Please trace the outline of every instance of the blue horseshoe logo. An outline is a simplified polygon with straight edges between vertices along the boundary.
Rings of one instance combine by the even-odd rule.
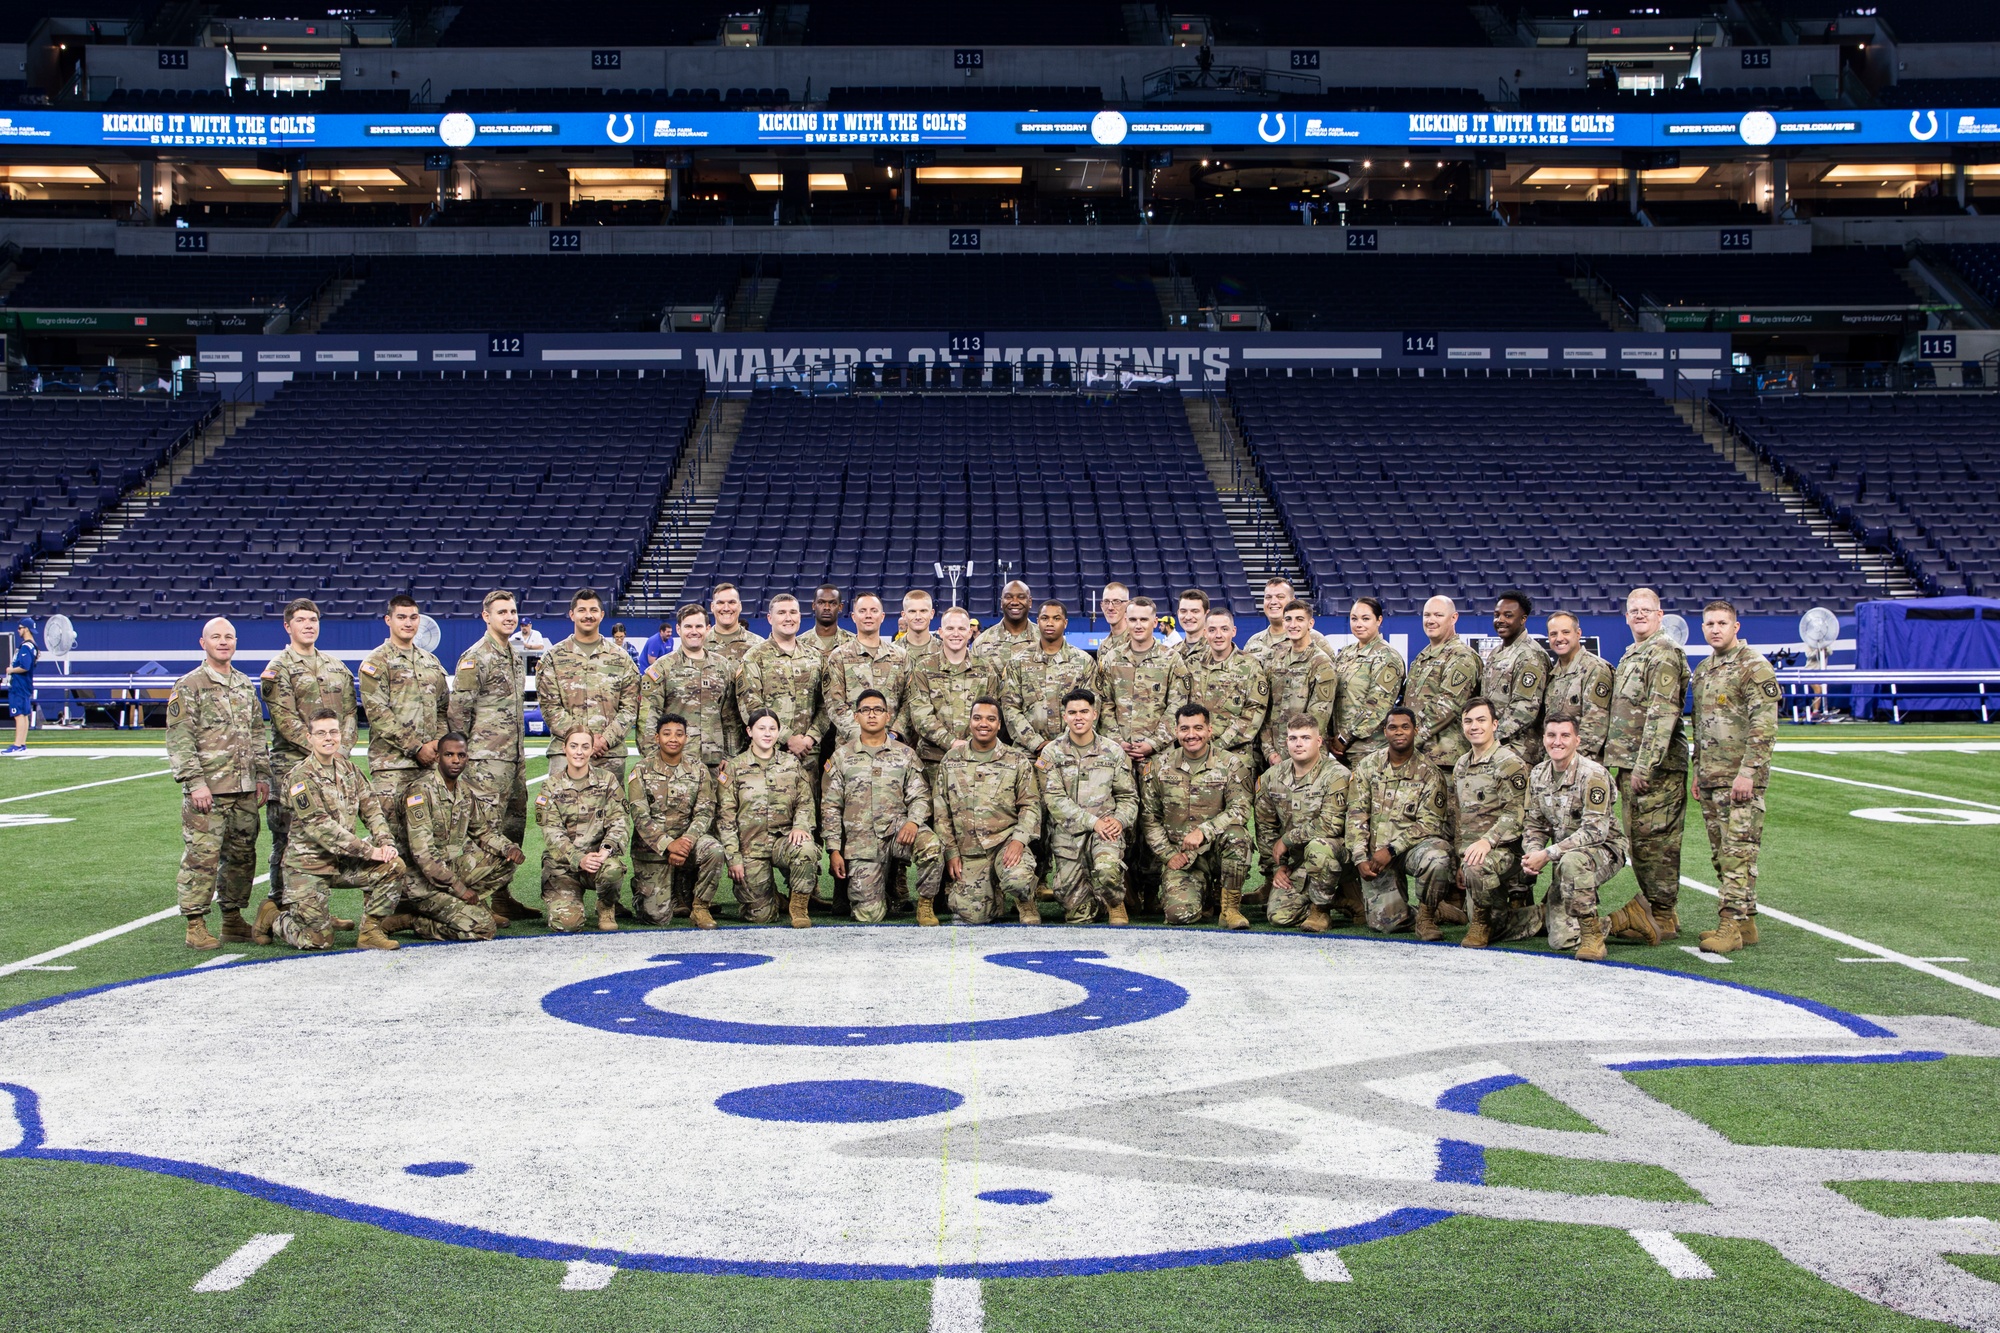
[[[617,112],[607,115],[606,134],[614,142],[623,144],[631,140],[635,132],[633,117],[631,113],[624,113],[624,132],[621,136],[615,129],[618,118]]]
[[[1922,112],[1912,111],[1909,124],[1909,131],[1914,140],[1927,141],[1935,137],[1940,130],[1936,110]],[[1929,127],[1928,132],[1919,130],[1920,116],[1928,117]]]
[[[1098,1031],[1152,1019],[1185,1006],[1189,992],[1172,982],[1124,969],[1085,961],[1107,957],[1102,951],[1048,950],[989,954],[985,962],[1066,980],[1085,989],[1086,997],[1076,1004],[1046,1013],[983,1021],[879,1025],[791,1026],[706,1019],[648,1006],[644,996],[660,987],[718,971],[747,968],[774,961],[767,955],[728,953],[672,953],[653,956],[655,966],[571,984],[546,995],[541,1006],[550,1016],[608,1032],[727,1044],[860,1047],[943,1042],[1017,1040]]]
[[[1286,132],[1285,119],[1282,113],[1260,113],[1257,131],[1260,139],[1268,143],[1275,143],[1284,138]],[[1275,132],[1267,130],[1266,125],[1268,120],[1276,120]]]

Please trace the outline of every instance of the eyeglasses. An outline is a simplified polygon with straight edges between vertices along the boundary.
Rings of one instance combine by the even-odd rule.
[[[856,713],[885,713],[889,711],[885,707],[874,705],[863,705],[856,709]]]

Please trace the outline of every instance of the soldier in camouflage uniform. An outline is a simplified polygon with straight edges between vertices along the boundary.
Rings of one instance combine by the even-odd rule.
[[[1066,642],[1068,616],[1064,604],[1052,600],[1043,602],[1038,613],[1038,641],[1035,651],[1016,658],[1002,683],[1003,722],[1014,746],[1031,755],[1038,755],[1046,745],[1065,734],[1064,701],[1074,690],[1092,688],[1097,668],[1088,654]]]
[[[1041,791],[1034,762],[1022,751],[1000,744],[1001,708],[998,699],[988,696],[975,700],[970,710],[968,740],[945,755],[933,794],[934,821],[949,880],[948,900],[957,923],[972,925],[989,923],[1013,900],[1022,924],[1038,925],[1042,922],[1036,905],[1037,861],[1031,848],[1041,833]]]
[[[1125,613],[1126,636],[1114,646],[1110,658],[1100,649],[1097,679],[1108,734],[1123,747],[1135,766],[1135,784],[1144,792],[1145,775],[1152,762],[1175,746],[1175,711],[1191,699],[1191,683],[1184,657],[1158,644],[1154,636],[1158,615],[1149,597],[1130,599]],[[1159,865],[1152,853],[1152,836],[1144,829],[1150,807],[1142,799],[1139,838],[1134,842],[1128,870],[1128,911],[1148,906],[1156,899],[1162,879]]]
[[[1529,769],[1518,755],[1498,744],[1492,704],[1478,697],[1463,709],[1462,728],[1468,747],[1455,764],[1451,776],[1451,823],[1453,847],[1459,861],[1457,882],[1469,898],[1469,927],[1460,947],[1477,948],[1541,933],[1545,913],[1531,903],[1533,882],[1522,874],[1520,865]]]
[[[735,695],[740,717],[747,729],[747,719],[760,710],[772,711],[779,724],[779,744],[803,764],[813,764],[828,727],[820,707],[819,678],[823,663],[820,654],[798,638],[800,612],[797,600],[792,594],[779,594],[770,601],[767,612],[772,631],[771,639],[752,648],[738,670]]]
[[[1607,928],[1613,939],[1653,945],[1678,935],[1677,907],[1689,756],[1682,711],[1690,674],[1684,651],[1661,632],[1662,609],[1656,592],[1640,587],[1628,596],[1626,618],[1636,638],[1616,667],[1603,763],[1616,779],[1630,861],[1641,892],[1611,916]]]
[[[270,719],[271,772],[281,783],[290,769],[310,753],[309,719],[321,708],[332,709],[342,720],[344,754],[352,749],[357,733],[355,676],[336,657],[316,649],[321,619],[315,602],[301,598],[286,605],[283,622],[289,639],[288,646],[267,664],[260,677],[260,691]],[[288,801],[274,799],[265,810],[272,837],[268,899],[282,907],[285,901],[285,852],[292,810]],[[267,909],[260,908],[260,922],[273,916]]]
[[[983,658],[991,658],[997,667],[1003,670],[1027,655],[1036,651],[1039,637],[1036,624],[1030,620],[1030,610],[1033,605],[1031,591],[1025,582],[1015,580],[1006,585],[1001,596],[1001,618],[991,626],[980,632],[972,645],[972,653]]]
[[[525,835],[527,805],[523,746],[525,663],[511,639],[519,620],[513,593],[495,589],[482,599],[482,616],[488,631],[458,658],[448,713],[449,728],[467,735],[470,757],[469,778],[501,801],[503,833],[510,841],[520,845]],[[504,890],[494,898],[495,911],[512,919],[525,919],[536,914],[519,904]]]
[[[369,723],[369,782],[390,821],[399,851],[408,859],[411,851],[405,827],[405,798],[411,785],[437,761],[437,744],[446,731],[449,683],[438,659],[415,643],[422,618],[417,602],[405,593],[391,598],[385,619],[390,637],[361,662],[358,674],[361,702]]]
[[[1330,748],[1353,772],[1362,758],[1385,747],[1383,730],[1389,710],[1395,706],[1403,688],[1405,669],[1398,652],[1380,637],[1384,604],[1369,595],[1355,600],[1348,617],[1355,642],[1337,651],[1334,660],[1337,685],[1334,715],[1330,728]]]
[[[1577,718],[1579,733],[1578,754],[1600,763],[1604,753],[1615,672],[1608,662],[1584,648],[1579,620],[1570,612],[1554,612],[1547,618],[1548,636],[1554,655],[1544,700],[1550,714],[1561,708]]]
[[[688,897],[690,919],[698,928],[715,929],[712,907],[726,858],[722,844],[712,835],[716,803],[716,782],[703,764],[685,754],[688,741],[687,721],[680,714],[666,713],[655,726],[655,747],[637,764],[625,788],[633,819],[632,880],[635,914],[654,925],[669,925],[678,909],[676,898],[684,891]]]
[[[1415,712],[1418,722],[1417,749],[1447,774],[1468,748],[1460,724],[1460,711],[1479,692],[1482,660],[1456,632],[1457,611],[1450,598],[1439,596],[1427,600],[1423,610],[1423,626],[1430,641],[1411,665],[1405,685],[1403,702]]]
[[[1128,835],[1137,823],[1139,800],[1130,759],[1121,745],[1095,732],[1098,716],[1096,695],[1079,686],[1061,701],[1065,732],[1042,747],[1036,762],[1047,812],[1046,831],[1052,869],[1051,888],[1064,906],[1067,923],[1084,924],[1094,920],[1100,903],[1106,908],[1110,925],[1129,924],[1125,900],[1125,857]]]
[[[1260,660],[1235,646],[1236,625],[1231,611],[1218,605],[1208,612],[1202,631],[1203,649],[1189,660],[1189,697],[1209,708],[1213,731],[1212,744],[1243,760],[1247,771],[1254,773],[1260,768],[1257,742],[1266,725],[1270,707],[1270,677]]]
[[[523,850],[504,836],[498,799],[465,777],[470,761],[466,738],[450,731],[438,742],[436,763],[413,782],[404,799],[407,831],[415,870],[433,890],[479,908],[489,921],[488,934],[507,925],[507,919],[491,912],[492,897],[511,883],[516,867],[525,861]],[[444,938],[432,921],[414,927],[427,938]]]
[[[930,593],[922,589],[910,589],[902,598],[897,629],[894,639],[910,656],[912,663],[924,654],[936,650],[941,641],[932,630],[935,613],[934,599]]]
[[[214,618],[205,624],[200,638],[206,660],[177,681],[167,698],[166,743],[172,777],[184,790],[181,814],[184,847],[177,879],[177,902],[186,921],[187,947],[213,950],[221,944],[207,929],[206,914],[219,889],[224,940],[251,941],[253,932],[240,913],[248,905],[254,878],[259,809],[272,795],[270,755],[264,744],[256,683],[230,665],[237,647],[235,627],[226,619]]]
[[[1391,708],[1384,721],[1385,746],[1354,764],[1349,781],[1345,841],[1368,926],[1382,932],[1401,930],[1411,923],[1405,875],[1417,883],[1415,929],[1420,940],[1442,940],[1435,911],[1453,888],[1454,860],[1448,839],[1450,818],[1447,778],[1415,749],[1416,721],[1413,711],[1400,705]]]
[[[633,661],[616,643],[599,633],[604,613],[599,594],[586,587],[574,595],[568,612],[575,632],[546,650],[537,663],[537,697],[550,737],[548,755],[552,768],[561,761],[564,737],[581,728],[594,734],[593,764],[608,769],[622,784],[630,733],[639,712],[640,679]]]
[[[293,837],[285,852],[289,889],[273,931],[295,949],[316,950],[331,947],[336,924],[329,911],[330,890],[336,886],[362,889],[365,915],[357,941],[358,947],[391,950],[399,947],[383,928],[405,895],[422,893],[395,848],[390,826],[380,804],[348,757],[345,722],[333,708],[321,708],[310,717],[308,739],[314,752],[290,769],[282,798],[291,808]],[[368,828],[366,839],[354,831],[357,819]],[[482,924],[486,918],[475,910],[464,917],[469,926],[475,914]]]
[[[656,736],[659,719],[671,711],[688,719],[689,749],[715,774],[727,759],[742,750],[744,743],[735,693],[738,671],[728,658],[707,648],[708,623],[704,609],[692,603],[680,607],[677,618],[678,637],[674,651],[653,661],[640,681],[639,718],[642,735]]]
[[[778,745],[781,732],[775,714],[761,709],[747,717],[749,748],[725,764],[718,776],[716,831],[723,845],[742,920],[763,924],[775,920],[779,901],[775,891],[772,870],[783,872],[790,897],[791,925],[802,929],[810,925],[806,908],[819,886],[819,849],[811,837],[814,812],[812,784],[799,760]]]
[[[1268,625],[1255,632],[1243,646],[1243,650],[1260,659],[1269,669],[1271,656],[1285,649],[1288,643],[1297,648],[1297,640],[1284,618],[1289,607],[1294,604],[1306,605],[1307,611],[1308,643],[1331,663],[1335,657],[1335,651],[1327,639],[1312,628],[1313,615],[1310,605],[1299,600],[1292,584],[1284,577],[1273,577],[1267,580],[1262,597],[1262,609]],[[1279,749],[1283,750],[1283,740],[1280,736]]]
[[[1190,663],[1207,648],[1202,633],[1211,602],[1206,592],[1198,588],[1183,590],[1178,600],[1173,623],[1175,627],[1162,637],[1163,646],[1174,648]]]
[[[710,609],[713,616],[713,624],[706,641],[707,651],[721,655],[734,666],[740,667],[750,650],[766,640],[747,628],[742,619],[743,605],[740,593],[733,583],[716,584],[711,593]],[[650,735],[641,735],[641,744],[651,744]]]
[[[1551,657],[1526,630],[1533,603],[1525,593],[1509,590],[1498,597],[1493,616],[1494,633],[1503,641],[1483,663],[1480,694],[1492,704],[1496,712],[1498,741],[1521,757],[1531,768],[1542,760],[1541,735],[1544,698],[1550,674]]]
[[[1323,751],[1323,721],[1300,711],[1285,721],[1286,759],[1270,767],[1257,782],[1255,807],[1257,835],[1268,841],[1272,871],[1267,920],[1275,926],[1302,926],[1307,932],[1323,932],[1332,925],[1327,911],[1334,903],[1344,859],[1344,844],[1350,773],[1338,760]],[[1308,647],[1307,656],[1318,656]]]
[[[1694,730],[1693,762],[1697,792],[1721,892],[1718,926],[1699,937],[1700,948],[1724,954],[1757,942],[1756,887],[1770,760],[1779,718],[1779,686],[1769,661],[1739,640],[1740,626],[1734,606],[1726,601],[1712,601],[1703,610],[1703,633],[1714,652],[1693,672]]]
[[[1331,726],[1338,686],[1331,652],[1322,650],[1312,633],[1311,609],[1302,601],[1293,601],[1282,611],[1282,624],[1289,637],[1268,645],[1261,657],[1270,679],[1268,719],[1259,740],[1264,764],[1269,767],[1285,762],[1287,755],[1286,720],[1302,713],[1316,720],[1324,736]]]
[[[823,584],[816,591],[812,604],[815,625],[811,632],[799,636],[799,641],[819,654],[822,658],[834,648],[853,639],[855,634],[839,626],[839,618],[845,609],[840,590],[832,584]]]
[[[1623,839],[1613,813],[1613,786],[1607,769],[1578,753],[1578,730],[1574,716],[1552,710],[1543,728],[1548,758],[1532,769],[1524,815],[1522,871],[1532,878],[1548,867],[1552,872],[1544,903],[1551,949],[1574,949],[1580,961],[1601,961],[1606,955],[1601,921],[1598,912],[1598,889],[1616,875],[1623,863]]]
[[[581,930],[585,921],[583,893],[594,890],[598,908],[597,929],[615,932],[620,888],[628,874],[625,858],[630,845],[631,823],[621,784],[609,769],[594,764],[595,733],[580,727],[565,737],[563,762],[554,765],[534,803],[544,841],[541,893],[548,926],[558,932]]]
[[[825,654],[820,686],[823,711],[840,743],[852,742],[860,734],[854,715],[854,703],[865,689],[881,691],[889,705],[892,720],[900,713],[906,685],[908,654],[900,646],[879,636],[884,613],[880,597],[872,593],[857,594],[851,611],[857,629],[854,637]]]
[[[1179,750],[1162,754],[1148,768],[1144,786],[1146,817],[1141,827],[1154,855],[1162,861],[1162,899],[1168,925],[1196,924],[1202,919],[1204,892],[1211,879],[1219,886],[1221,924],[1228,929],[1248,929],[1249,921],[1241,911],[1242,887],[1255,863],[1248,830],[1252,804],[1248,770],[1242,760],[1210,745],[1210,720],[1205,706],[1190,701],[1176,711]]]
[[[961,607],[946,610],[940,628],[941,647],[915,658],[910,664],[903,707],[909,729],[905,740],[915,748],[923,764],[926,779],[935,793],[939,766],[949,751],[964,744],[969,733],[972,702],[981,697],[999,697],[1005,652],[993,651],[981,656],[970,650],[970,617]]]
[[[917,870],[917,909],[919,925],[937,925],[933,903],[942,876],[942,852],[937,838],[928,826],[933,815],[931,793],[916,753],[887,734],[892,708],[881,690],[866,688],[857,697],[853,713],[858,729],[855,739],[841,743],[825,766],[820,828],[835,877],[847,879],[852,916],[855,921],[874,925],[886,919],[893,900],[901,900],[906,868]]]

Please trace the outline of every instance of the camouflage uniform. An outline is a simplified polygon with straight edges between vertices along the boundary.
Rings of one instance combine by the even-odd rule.
[[[1272,885],[1266,917],[1273,925],[1295,926],[1304,919],[1309,905],[1327,909],[1334,904],[1343,862],[1350,771],[1330,753],[1324,754],[1301,776],[1288,755],[1268,769],[1257,782],[1255,806],[1258,837],[1269,847],[1283,840],[1286,854],[1272,865],[1283,864],[1292,872],[1290,891]]]
[[[941,652],[920,655],[908,668],[904,706],[910,731],[905,736],[922,760],[926,779],[935,790],[939,766],[955,742],[965,740],[969,733],[970,711],[975,700],[985,695],[998,699],[1001,693],[1001,662],[996,652],[983,656],[968,655],[962,663],[954,664]]]
[[[1032,755],[1040,752],[1049,742],[1065,734],[1061,699],[1076,688],[1094,688],[1097,667],[1088,654],[1065,642],[1052,655],[1037,649],[1014,658],[1002,681],[1003,720],[1012,743]]]
[[[1008,630],[1003,618],[979,633],[971,644],[971,652],[978,657],[991,659],[999,670],[1003,672],[1013,665],[1039,652],[1040,637],[1038,624],[1032,619],[1025,622],[1023,631],[1018,633]]]
[[[427,884],[448,895],[461,888],[477,894],[479,908],[488,912],[495,893],[510,886],[516,869],[509,854],[518,849],[501,831],[502,812],[498,798],[462,776],[456,783],[448,782],[439,770],[432,767],[415,780],[404,799],[406,823],[415,870]],[[439,937],[420,924],[418,932],[432,938]]]
[[[1150,760],[1135,763],[1135,784],[1142,793],[1139,827],[1133,841],[1128,872],[1129,899],[1134,907],[1151,903],[1162,882],[1161,867],[1152,854],[1152,839],[1145,826],[1151,808],[1143,797],[1147,772],[1177,746],[1176,711],[1189,700],[1192,684],[1185,658],[1153,641],[1143,653],[1134,651],[1128,638],[1114,648],[1108,665],[1101,650],[1098,663],[1102,730],[1119,743],[1149,741],[1155,749]]]
[[[1129,758],[1118,744],[1100,733],[1087,748],[1079,746],[1064,732],[1044,746],[1036,762],[1047,812],[1046,830],[1052,867],[1051,888],[1065,908],[1066,920],[1076,925],[1094,920],[1100,903],[1107,907],[1122,901],[1125,891],[1125,851],[1138,819],[1139,799]],[[1107,815],[1118,820],[1124,831],[1118,839],[1106,840],[1096,835],[1095,824]]]
[[[1253,773],[1258,758],[1257,741],[1265,727],[1270,708],[1271,679],[1260,659],[1232,646],[1227,654],[1219,657],[1205,646],[1188,664],[1190,698],[1209,708],[1213,730],[1212,744],[1238,756]]]
[[[270,754],[263,741],[257,685],[231,666],[218,673],[206,661],[178,680],[169,694],[166,712],[166,743],[172,777],[185,791],[181,812],[184,848],[177,879],[177,899],[183,916],[204,916],[219,893],[222,910],[240,912],[249,902],[254,881],[260,785],[273,792]],[[207,785],[213,799],[210,810],[196,811],[190,795],[195,785]]]
[[[1201,921],[1205,886],[1213,879],[1222,889],[1239,890],[1255,862],[1247,828],[1252,804],[1247,767],[1239,757],[1210,745],[1198,759],[1178,747],[1155,757],[1146,775],[1144,837],[1161,866],[1162,898],[1168,925],[1191,924]],[[1204,831],[1204,841],[1183,868],[1175,871],[1167,862],[1179,851],[1182,838],[1197,825]]]
[[[1684,652],[1660,631],[1628,648],[1616,668],[1603,762],[1616,779],[1623,816],[1627,853],[1642,894],[1657,912],[1673,912],[1678,900],[1681,849],[1686,809],[1688,750],[1681,710],[1690,675]],[[1651,787],[1642,794],[1633,794],[1630,781],[1635,771],[1648,775]]]
[[[417,645],[402,649],[391,639],[380,645],[361,663],[358,674],[361,702],[370,730],[368,746],[369,783],[388,817],[397,846],[407,861],[411,851],[407,836],[404,797],[425,769],[416,756],[423,746],[437,742],[447,730],[446,714],[450,684],[437,658]]]
[[[905,692],[908,657],[906,650],[886,639],[871,647],[854,638],[825,655],[820,684],[822,708],[840,744],[858,739],[859,731],[853,715],[854,702],[863,690],[873,688],[884,695],[892,719],[900,713]]]
[[[523,747],[525,666],[520,650],[507,639],[497,638],[490,630],[458,658],[449,709],[450,728],[468,736],[469,777],[501,801],[503,834],[518,845],[525,836],[527,802]]]
[[[1362,758],[1386,747],[1381,732],[1390,708],[1395,705],[1403,687],[1405,669],[1398,652],[1379,636],[1364,645],[1358,642],[1343,647],[1334,657],[1337,691],[1330,740],[1346,742],[1341,758],[1352,771]]]
[[[1695,726],[1693,752],[1695,780],[1720,889],[1722,914],[1741,920],[1756,914],[1756,886],[1770,759],[1778,725],[1780,692],[1773,668],[1762,655],[1740,642],[1729,651],[1712,655],[1693,672]],[[1739,776],[1749,776],[1753,785],[1752,800],[1738,805],[1731,798],[1730,787]]]
[[[1451,827],[1460,883],[1477,911],[1486,918],[1492,942],[1523,938],[1540,930],[1540,918],[1531,910],[1533,882],[1519,869],[1529,768],[1516,753],[1496,743],[1484,758],[1468,748],[1453,767],[1451,785]],[[1481,839],[1492,844],[1480,867],[1468,866],[1463,859],[1468,848]],[[1525,892],[1530,905],[1516,906],[1514,897]]]
[[[739,866],[746,872],[734,888],[743,920],[762,923],[775,920],[780,902],[773,884],[773,868],[785,874],[788,891],[816,893],[819,879],[819,849],[810,836],[796,849],[787,840],[792,829],[811,834],[814,811],[812,784],[801,762],[780,746],[768,760],[748,750],[726,762],[718,776],[716,829],[732,872]]]
[[[334,710],[341,718],[341,754],[347,756],[356,741],[357,729],[355,680],[348,668],[330,653],[319,649],[303,655],[289,645],[266,665],[260,677],[260,691],[270,719],[270,770],[280,779],[311,753],[309,731],[311,716],[322,708]],[[271,832],[269,897],[282,905],[285,901],[285,853],[292,813],[290,802],[274,799],[266,806],[266,820]]]
[[[722,843],[713,836],[717,785],[705,765],[684,752],[679,763],[668,765],[655,748],[636,766],[625,786],[633,821],[632,888],[636,915],[655,925],[669,925],[674,915],[696,901],[711,906],[726,862]],[[685,862],[676,868],[668,858],[668,845],[684,836],[694,841]]]
[[[1262,657],[1269,676],[1269,714],[1260,739],[1265,764],[1272,767],[1289,761],[1286,749],[1286,722],[1295,714],[1304,713],[1313,718],[1324,735],[1330,726],[1337,697],[1338,684],[1331,655],[1312,648],[1298,654],[1283,640]]]
[[[548,753],[552,767],[564,764],[564,741],[570,732],[582,728],[607,739],[606,751],[592,758],[593,765],[610,769],[621,782],[624,776],[629,733],[639,713],[640,679],[632,658],[611,639],[602,637],[588,645],[571,635],[552,646],[537,662],[537,698],[549,735]],[[641,748],[653,745],[651,733],[641,733]]]
[[[913,864],[918,874],[917,897],[935,898],[942,873],[943,859],[938,839],[928,826],[932,817],[931,793],[916,753],[894,738],[874,747],[858,739],[840,744],[825,766],[821,820],[822,839],[828,852],[844,856],[853,919],[866,924],[885,920],[892,900],[904,897],[904,870]],[[896,835],[906,821],[920,826],[910,846],[898,845]]]
[[[737,672],[735,695],[740,723],[747,729],[747,718],[758,709],[769,709],[776,715],[780,728],[780,747],[794,735],[808,735],[816,744],[826,735],[828,725],[821,711],[819,680],[823,660],[799,639],[788,649],[768,639],[749,650]]]
[[[797,642],[805,645],[818,654],[823,662],[826,656],[835,648],[852,641],[857,637],[853,631],[836,626],[836,632],[831,638],[818,635],[816,624],[810,624],[797,637]]]
[[[364,912],[371,918],[391,915],[406,892],[421,892],[400,857],[384,864],[369,857],[374,849],[394,846],[390,825],[380,804],[348,757],[337,754],[328,761],[311,758],[299,761],[287,774],[282,800],[291,808],[293,837],[284,851],[288,890],[273,932],[295,948],[316,950],[330,947],[334,930],[329,906],[331,888],[357,887],[364,891]],[[354,831],[357,819],[368,827],[367,839]]]
[[[1435,906],[1450,896],[1455,864],[1448,840],[1450,814],[1446,777],[1424,756],[1412,752],[1407,762],[1397,766],[1385,746],[1354,765],[1348,787],[1345,842],[1350,861],[1355,866],[1385,846],[1392,854],[1388,866],[1371,881],[1350,870],[1362,898],[1367,925],[1380,932],[1405,927],[1411,919],[1404,876],[1416,881],[1418,901]]]
[[[764,637],[756,634],[740,621],[735,631],[724,631],[718,628],[712,628],[705,642],[706,650],[711,653],[717,653],[726,658],[735,666],[740,666],[752,649],[767,641]]]
[[[1404,702],[1417,716],[1417,750],[1446,773],[1470,749],[1459,724],[1464,705],[1479,693],[1482,661],[1460,636],[1454,635],[1443,642],[1427,645],[1412,663],[1405,686]]]
[[[1572,661],[1566,665],[1559,660],[1551,663],[1545,698],[1546,712],[1569,711],[1577,717],[1579,734],[1577,754],[1601,762],[1605,747],[1615,670],[1599,656],[1579,646]]]
[[[667,713],[678,713],[687,720],[689,754],[695,755],[714,773],[724,761],[748,746],[735,698],[736,668],[725,655],[706,650],[699,661],[689,655],[683,645],[650,664],[639,684],[639,722],[642,741],[649,750],[655,748],[658,720]]]
[[[1483,664],[1480,694],[1492,703],[1495,712],[1496,736],[1500,743],[1520,756],[1531,768],[1545,757],[1541,735],[1545,692],[1548,684],[1552,657],[1532,636],[1523,631],[1511,642],[1496,648]]]
[[[583,779],[571,778],[566,762],[554,765],[535,800],[536,818],[544,838],[541,897],[549,928],[563,933],[581,929],[585,919],[582,894],[593,889],[600,911],[617,908],[620,888],[626,877],[631,823],[619,782],[610,770],[593,765]],[[594,874],[580,867],[585,856],[600,850],[611,853]]]
[[[1272,655],[1289,651],[1289,640],[1281,625],[1272,626],[1268,625],[1257,631],[1242,645],[1242,651],[1258,658],[1269,668]],[[1325,636],[1314,630],[1309,634],[1309,641],[1313,648],[1331,664],[1336,656],[1336,651]]]
[[[1623,840],[1613,813],[1613,787],[1608,771],[1592,760],[1576,754],[1567,770],[1557,770],[1552,759],[1540,762],[1531,770],[1522,839],[1523,855],[1546,849],[1550,879],[1544,898],[1550,946],[1559,950],[1577,947],[1581,922],[1598,914],[1598,889],[1616,875],[1624,862]]]
[[[963,875],[949,883],[948,898],[955,920],[965,924],[986,924],[1000,914],[1008,900],[1032,904],[1037,888],[1037,861],[1031,848],[1041,833],[1041,793],[1034,762],[1022,751],[998,743],[983,753],[969,744],[951,751],[941,762],[933,800],[935,827],[945,860],[960,859]],[[1012,840],[1024,847],[1019,861],[1012,869],[1002,863],[1003,848]]]

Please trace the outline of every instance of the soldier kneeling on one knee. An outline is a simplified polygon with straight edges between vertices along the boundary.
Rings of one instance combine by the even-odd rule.
[[[534,802],[537,821],[544,836],[541,895],[549,928],[565,933],[581,929],[585,920],[583,896],[587,890],[596,893],[599,931],[616,931],[615,914],[627,869],[622,856],[630,844],[630,821],[621,786],[614,771],[591,763],[597,739],[588,729],[576,728],[564,739],[564,762],[549,775]]]
[[[411,877],[394,844],[391,826],[381,805],[347,755],[341,715],[330,709],[320,709],[310,718],[308,734],[312,753],[293,767],[285,781],[284,795],[291,817],[290,836],[283,856],[288,885],[285,900],[274,924],[274,932],[295,948],[316,950],[331,947],[335,925],[330,912],[330,890],[337,886],[363,889],[365,918],[357,942],[362,948],[393,949],[399,947],[383,929],[402,898],[421,890]],[[358,820],[369,830],[366,839],[354,831]]]
[[[415,781],[404,798],[405,830],[423,893],[408,897],[396,925],[407,923],[421,936],[431,939],[489,939],[508,924],[508,916],[492,909],[496,896],[506,891],[525,854],[502,831],[504,812],[500,796],[478,787],[466,773],[470,763],[467,739],[461,732],[448,732],[438,743],[436,765]]]

